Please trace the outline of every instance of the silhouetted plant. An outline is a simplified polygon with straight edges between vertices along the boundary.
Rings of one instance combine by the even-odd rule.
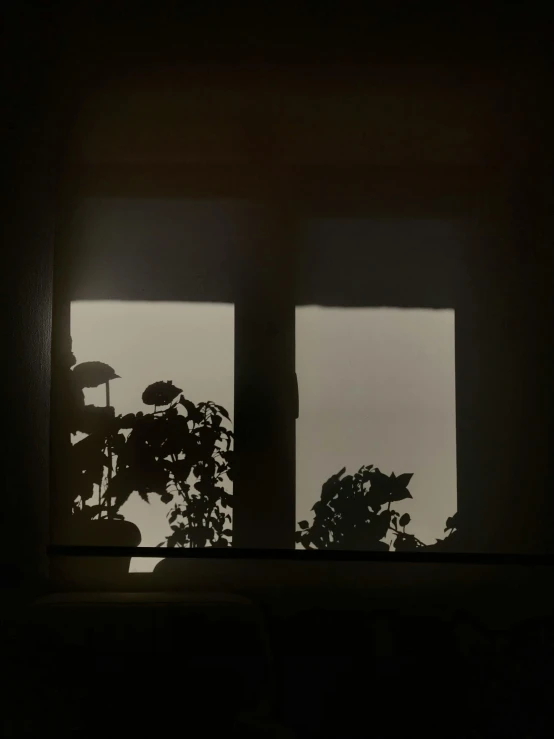
[[[304,548],[389,551],[390,546],[385,540],[390,534],[394,539],[394,550],[399,551],[409,551],[422,548],[426,545],[412,534],[406,532],[406,527],[411,521],[408,513],[401,514],[392,508],[393,504],[413,497],[407,487],[412,477],[411,472],[396,476],[393,472],[388,476],[372,465],[361,466],[355,475],[344,475],[346,468],[331,476],[323,485],[320,500],[313,505],[314,517],[311,525],[306,521],[299,521],[296,539]]]
[[[70,423],[72,433],[79,431],[88,435],[72,446],[74,493],[73,514],[81,518],[95,519],[122,519],[121,508],[134,492],[148,503],[150,494],[158,495],[163,503],[174,505],[168,515],[171,533],[166,540],[167,546],[228,546],[230,542],[232,497],[223,486],[226,480],[231,480],[233,434],[228,413],[225,408],[211,401],[196,404],[182,395],[182,390],[168,381],[155,382],[147,387],[142,396],[143,403],[154,407],[151,413],[140,412],[117,416],[109,403],[109,381],[118,377],[110,366],[95,361],[75,366],[72,372]],[[84,404],[83,387],[95,387],[106,382],[107,406],[103,408]],[[98,491],[98,504],[91,505],[95,487]]]
[[[110,404],[109,381],[119,378],[111,366],[101,362],[86,362],[74,366],[69,375],[69,396],[68,423],[71,433],[85,433],[85,437],[71,447],[71,482],[74,496],[72,510],[73,515],[80,519],[121,518],[116,512],[112,512],[102,499],[102,492],[112,475],[113,461],[114,436],[117,428],[114,409]],[[106,407],[85,405],[84,388],[98,387],[102,384],[106,385]],[[87,502],[93,498],[95,485],[98,491],[98,505],[91,505]],[[76,359],[71,355],[72,365]]]
[[[152,414],[130,414],[120,420],[131,431],[117,452],[117,471],[106,491],[106,497],[118,510],[134,491],[147,501],[150,493],[158,494],[164,503],[176,502],[169,514],[171,533],[166,540],[168,546],[202,547],[209,543],[213,546],[228,546],[232,531],[230,527],[231,521],[232,495],[222,486],[226,479],[231,480],[232,449],[233,431],[225,425],[230,421],[226,409],[210,401],[196,405],[181,394],[181,390],[168,383],[153,383],[143,393],[143,402],[156,406]]]
[[[459,521],[458,513],[457,513],[447,519],[444,531],[448,532],[446,537],[442,539],[439,539],[433,544],[426,548],[434,551],[451,552],[458,551],[463,548],[463,544],[460,540]]]

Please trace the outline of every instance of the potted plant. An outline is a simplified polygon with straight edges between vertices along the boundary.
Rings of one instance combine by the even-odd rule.
[[[232,479],[233,434],[228,413],[225,408],[211,401],[195,404],[184,397],[181,390],[169,382],[157,382],[146,388],[142,397],[144,404],[155,407],[151,414],[130,414],[119,420],[120,426],[131,430],[126,439],[117,443],[117,464],[115,474],[107,486],[105,497],[112,510],[118,511],[134,491],[147,501],[150,493],[158,494],[165,503],[174,503],[168,515],[171,532],[160,545],[191,547],[216,546],[229,546],[232,533],[231,522],[232,496],[223,485]]]
[[[371,464],[362,467],[353,475],[344,475],[346,468],[331,476],[322,486],[321,497],[313,506],[314,516],[311,526],[306,520],[299,522],[295,540],[307,549],[328,549],[389,551],[393,542],[394,551],[411,551],[424,549],[435,549],[439,551],[452,551],[451,547],[456,545],[453,535],[457,530],[457,515],[448,519],[445,531],[450,531],[449,536],[428,547],[411,533],[405,531],[411,519],[408,513],[401,514],[393,508],[393,504],[412,497],[408,485],[413,475],[408,472],[397,476],[393,473],[387,475]],[[385,540],[391,536],[391,543]]]
[[[78,545],[101,546],[139,546],[141,538],[139,529],[113,509],[104,494],[113,476],[114,458],[124,438],[119,431],[121,426],[110,403],[110,382],[119,378],[111,366],[101,362],[86,362],[77,365],[71,370],[70,383],[71,409],[70,422],[72,433],[85,434],[82,438],[72,445],[69,463],[72,489],[72,515],[69,526],[69,543]],[[105,407],[84,404],[84,389],[106,385],[106,403]],[[110,562],[110,568],[122,573],[128,571],[130,558],[118,558]],[[88,571],[102,571],[106,566],[106,562],[95,558],[87,563]]]
[[[227,410],[211,401],[195,405],[170,381],[153,383],[146,388],[142,396],[143,403],[154,408],[150,413],[139,412],[116,416],[110,401],[110,382],[118,378],[112,367],[100,362],[87,362],[75,366],[71,372],[69,425],[71,432],[85,434],[72,447],[69,461],[72,498],[68,543],[85,545],[138,546],[141,540],[140,530],[120,514],[121,506],[135,493],[148,502],[150,494],[157,494],[165,504],[175,503],[168,515],[171,532],[164,543],[168,546],[228,546],[230,542],[232,496],[222,485],[231,478],[233,434]],[[106,407],[84,404],[84,388],[101,386],[106,386]],[[130,558],[117,558],[116,569],[128,573]],[[107,564],[94,558],[88,569],[99,570]]]

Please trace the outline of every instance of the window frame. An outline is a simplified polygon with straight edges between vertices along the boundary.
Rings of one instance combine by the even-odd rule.
[[[70,305],[67,250],[71,248],[71,227],[73,215],[79,203],[89,197],[165,197],[195,199],[238,199],[264,210],[261,226],[240,256],[242,264],[247,264],[250,273],[242,278],[245,286],[256,285],[256,290],[247,289],[238,291],[234,305],[235,321],[235,407],[234,422],[236,467],[233,484],[235,502],[233,544],[242,549],[256,549],[263,545],[270,549],[286,548],[294,544],[294,504],[293,489],[286,478],[291,475],[288,466],[280,461],[294,449],[294,439],[284,439],[287,410],[293,407],[287,396],[295,390],[289,376],[282,368],[291,361],[285,346],[291,334],[279,330],[282,303],[279,292],[272,289],[275,276],[283,272],[279,257],[282,251],[273,246],[275,215],[279,210],[271,196],[264,192],[255,173],[216,167],[140,170],[135,167],[101,167],[78,173],[61,210],[62,232],[55,246],[53,293],[51,441],[51,540],[63,541],[62,530],[67,523],[61,517],[60,490],[68,487],[63,472],[63,462],[68,450],[64,439],[63,402],[59,357],[70,350]],[[258,386],[268,401],[263,409],[251,403],[252,386]],[[268,479],[263,466],[283,471]],[[252,465],[255,447],[261,463]],[[263,362],[253,362],[251,358],[262,356]],[[264,497],[258,494],[263,483]],[[61,548],[53,546],[51,552]],[[260,415],[266,419],[261,424]]]
[[[245,458],[237,460],[237,488],[244,495],[243,518],[235,509],[238,543],[233,542],[234,552],[181,552],[178,556],[207,560],[244,557],[255,559],[309,560],[312,555],[323,560],[411,561],[411,556],[367,552],[345,553],[307,552],[295,550],[295,432],[294,343],[295,303],[291,275],[295,225],[308,211],[319,210],[341,214],[416,215],[428,214],[469,218],[477,227],[490,220],[490,204],[484,213],[482,198],[487,189],[496,205],[499,197],[494,184],[481,167],[451,167],[422,172],[396,167],[369,170],[365,167],[274,166],[263,177],[257,167],[245,168],[206,166],[149,167],[115,166],[89,167],[73,173],[62,210],[62,232],[55,249],[54,269],[52,377],[52,458],[55,471],[59,425],[56,412],[59,395],[55,357],[69,328],[69,312],[64,287],[64,249],[67,243],[72,210],[77,200],[89,196],[225,197],[250,199],[265,206],[267,218],[262,242],[272,261],[261,295],[272,295],[271,301],[260,300],[260,292],[247,294],[244,304],[234,307],[238,321],[235,325],[235,428],[237,449],[242,446]],[[264,378],[272,387],[281,409],[273,419],[274,437],[267,442],[273,464],[283,473],[274,477],[269,498],[280,509],[277,514],[259,495],[260,483],[264,482],[264,464],[251,473],[249,459],[252,437],[248,427],[253,421],[253,414],[236,410],[247,406],[241,394],[250,383],[244,358],[261,347],[283,360],[278,367],[266,364],[268,375]],[[467,387],[468,368],[458,347],[467,347],[475,312],[468,325],[462,290],[455,300],[456,388],[456,409],[459,513],[465,515],[468,460],[472,453],[472,444],[468,442]],[[253,536],[252,514],[268,522],[271,511],[271,546],[267,546],[267,536]],[[68,578],[55,563],[60,548],[50,547],[52,581],[64,584]],[[159,586],[149,573],[129,573],[134,584],[146,587]],[[56,521],[56,476],[52,476],[53,529]],[[108,576],[102,585],[127,587],[129,582],[116,582]],[[283,331],[267,331],[266,327],[280,323]],[[425,561],[427,557],[415,554],[418,561]],[[444,559],[434,553],[432,561]],[[474,188],[476,181],[481,185],[477,193]]]

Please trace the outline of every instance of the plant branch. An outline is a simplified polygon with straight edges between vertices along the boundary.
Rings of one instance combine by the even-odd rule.
[[[176,486],[185,499],[188,504],[192,503],[189,495],[187,491],[181,487],[180,481],[176,477],[174,472],[173,474],[173,481]],[[171,456],[174,463],[178,462],[177,455],[173,454]]]

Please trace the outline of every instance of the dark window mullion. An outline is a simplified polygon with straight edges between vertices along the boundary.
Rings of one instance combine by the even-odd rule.
[[[254,237],[243,260],[243,278],[237,292],[235,308],[235,431],[236,469],[234,485],[234,506],[233,545],[237,547],[264,548],[294,548],[295,510],[295,460],[294,315],[289,258],[290,224],[286,209],[276,202],[265,208]]]

